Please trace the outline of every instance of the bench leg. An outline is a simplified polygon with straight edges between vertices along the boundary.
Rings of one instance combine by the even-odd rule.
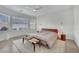
[[[34,51],[35,53],[35,43],[31,43],[33,44]]]
[[[24,42],[24,37],[22,40],[23,44]]]
[[[41,43],[39,39],[39,48],[41,45]]]

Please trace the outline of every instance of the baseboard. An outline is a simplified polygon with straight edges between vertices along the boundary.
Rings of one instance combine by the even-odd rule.
[[[77,46],[79,47],[79,42],[76,40],[74,40]]]

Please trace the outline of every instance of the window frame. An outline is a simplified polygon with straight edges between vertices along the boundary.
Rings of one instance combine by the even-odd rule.
[[[6,22],[8,26],[7,26],[9,31],[10,27],[10,16],[7,14],[0,12],[0,15],[7,17]],[[8,31],[6,30],[1,30],[4,31]],[[4,23],[5,23],[5,22],[4,21]],[[1,32],[1,31],[0,30],[0,32]]]
[[[13,21],[13,19],[18,19],[19,20],[19,19],[25,23],[18,23],[18,24],[24,24],[25,25],[25,28],[24,29],[28,29],[28,19],[24,17],[19,17],[19,16],[12,16],[12,21],[11,20],[12,30],[14,30],[13,28],[13,24],[17,24],[17,23],[13,23],[16,22],[15,20]],[[15,29],[16,31],[17,29]],[[22,31],[22,28],[21,28]],[[27,22],[26,21],[27,20]],[[26,25],[27,24],[27,26]],[[20,30],[20,28],[19,29]],[[27,27],[27,28],[26,28]]]

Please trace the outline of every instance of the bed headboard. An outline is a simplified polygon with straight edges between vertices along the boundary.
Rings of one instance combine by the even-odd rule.
[[[42,30],[49,31],[53,32],[58,33],[58,29],[52,29],[42,28]]]

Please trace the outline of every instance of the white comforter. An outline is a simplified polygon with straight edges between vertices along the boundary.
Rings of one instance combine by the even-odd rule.
[[[49,48],[53,47],[53,46],[57,39],[57,33],[53,32],[43,32],[39,33],[33,36],[45,42],[42,43],[45,44],[47,43],[49,47]]]

